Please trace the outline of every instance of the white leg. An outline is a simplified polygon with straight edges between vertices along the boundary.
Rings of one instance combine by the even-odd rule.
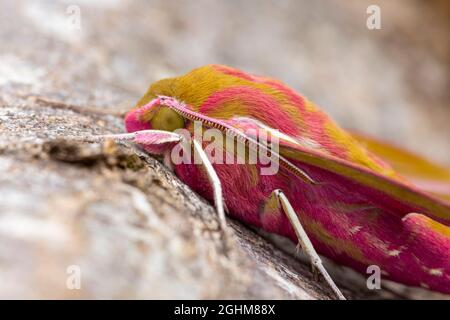
[[[328,284],[336,295],[341,301],[346,299],[334,282],[324,267],[321,260],[319,256],[315,250],[309,238],[301,224],[299,219],[297,215],[289,201],[285,195],[281,190],[274,191],[276,196],[279,200],[283,209],[289,220],[295,232],[301,247],[309,258],[313,267],[313,271],[318,270]]]
[[[174,142],[179,141],[183,138],[178,134],[171,132],[159,130],[143,130],[130,133],[115,134],[95,135],[84,136],[72,137],[66,137],[71,140],[75,140],[87,142],[102,142],[108,139],[111,139],[117,141],[132,141],[137,139],[136,143],[141,143],[146,141],[141,141],[137,138],[142,138],[147,136],[154,137],[152,142],[155,141],[160,142],[162,139],[165,142]]]
[[[223,199],[221,183],[219,178],[206,154],[202,148],[202,147],[197,141],[193,139],[193,144],[195,152],[197,152],[205,168],[210,182],[213,188],[215,206],[218,214],[222,230],[226,231],[226,221],[225,217]]]
[[[91,142],[93,143],[98,142],[102,142],[108,139],[111,139],[115,141],[130,141],[134,139],[135,137],[135,133],[124,133],[122,134],[116,134],[96,135],[89,136],[73,137],[69,137],[69,139],[74,140],[79,140],[85,142]]]

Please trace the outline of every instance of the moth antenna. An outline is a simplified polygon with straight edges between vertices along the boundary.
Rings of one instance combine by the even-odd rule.
[[[172,109],[186,119],[193,121],[200,121],[205,125],[222,131],[231,137],[235,137],[242,140],[248,147],[253,149],[258,152],[258,148],[262,148],[268,151],[270,151],[268,147],[253,139],[245,135],[226,123],[191,110],[183,103],[172,97],[164,96],[159,95],[157,99],[159,99],[158,102]],[[310,177],[305,171],[297,167],[281,155],[274,153],[275,157],[279,160],[282,167],[289,171],[301,179],[306,183],[313,184],[318,184],[315,180]],[[150,104],[154,103],[155,100],[149,103]]]
[[[56,109],[61,109],[70,110],[82,114],[105,115],[109,115],[113,116],[122,117],[121,118],[125,116],[128,110],[118,111],[119,110],[113,111],[115,110],[107,111],[99,110],[94,108],[86,107],[79,105],[70,104],[60,101],[58,101],[38,96],[33,96],[34,100],[38,103]]]

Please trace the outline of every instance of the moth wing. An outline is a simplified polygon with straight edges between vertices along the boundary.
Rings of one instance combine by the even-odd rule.
[[[405,179],[384,175],[361,165],[324,153],[300,142],[297,138],[289,136],[265,125],[259,121],[248,117],[238,117],[226,121],[229,125],[242,132],[253,139],[257,139],[257,135],[262,131],[268,136],[276,136],[280,155],[303,170],[302,165],[306,165],[322,169],[345,178],[364,187],[360,189],[355,189],[355,192],[383,194],[378,198],[388,199],[406,204],[408,208],[411,208],[411,212],[420,212],[433,219],[436,219],[446,225],[450,225],[450,203],[444,200],[446,196],[432,194],[427,188],[423,189],[418,185]],[[419,162],[416,163],[419,169],[422,163],[427,163],[426,168],[439,168],[428,162]],[[408,157],[403,159],[398,157],[398,162],[394,164],[394,169],[401,167],[400,163],[408,159]],[[399,216],[403,217],[410,212],[404,212]],[[383,152],[376,153],[383,156]],[[432,174],[427,176],[431,178]]]
[[[394,170],[420,188],[425,191],[429,192],[442,199],[450,202],[450,170],[423,157],[383,141],[378,140],[358,133],[352,132],[352,136],[363,145],[371,152],[390,164]]]

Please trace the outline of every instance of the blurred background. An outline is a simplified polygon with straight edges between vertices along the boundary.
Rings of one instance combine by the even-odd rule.
[[[450,2],[446,0],[426,1],[402,0],[387,1],[375,0],[328,0],[324,1],[276,0],[200,0],[196,1],[180,0],[98,0],[44,1],[0,0],[0,94],[20,90],[82,105],[92,103],[114,109],[125,109],[133,105],[153,81],[185,73],[198,66],[214,63],[226,64],[249,72],[278,78],[314,101],[333,116],[342,126],[377,136],[421,153],[450,166],[450,72]],[[368,5],[379,5],[381,16],[381,29],[369,30],[366,25]]]
[[[327,111],[344,127],[379,137],[427,156],[450,167],[450,1],[380,0],[194,0],[69,0],[0,0],[0,298],[213,298],[270,298],[325,299],[330,297],[318,283],[311,280],[309,267],[273,248],[249,230],[230,220],[241,248],[232,269],[222,263],[222,242],[218,234],[214,211],[168,173],[152,158],[138,157],[132,147],[71,144],[53,140],[61,136],[124,132],[122,118],[91,111],[115,112],[130,109],[153,81],[186,73],[196,67],[213,63],[225,64],[250,72],[280,79]],[[367,20],[375,13],[366,11],[370,5],[379,7],[381,29],[368,29]],[[72,290],[70,280],[73,265],[83,271],[82,290]],[[41,103],[36,97],[80,106],[82,111],[61,104]],[[382,296],[377,292],[360,292],[359,287],[349,297]],[[347,280],[337,282],[349,289]],[[138,161],[134,169],[126,164]]]

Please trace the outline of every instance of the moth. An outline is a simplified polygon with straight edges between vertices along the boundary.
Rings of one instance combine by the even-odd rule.
[[[339,299],[344,297],[323,266],[318,253],[362,273],[371,265],[379,266],[383,278],[450,294],[450,203],[450,171],[419,157],[375,140],[348,132],[340,127],[313,103],[278,80],[249,74],[223,65],[206,65],[181,76],[155,82],[125,117],[126,134],[109,136],[135,142],[151,154],[164,156],[165,162],[182,181],[203,197],[215,204],[219,216],[223,221],[225,212],[236,219],[290,239],[300,245],[310,259],[313,269],[322,274]],[[241,155],[233,153],[230,146],[200,139],[195,134],[196,126],[206,131],[214,129],[216,138],[233,139],[247,154]],[[174,161],[174,149],[187,142],[181,152],[187,160],[197,157],[202,161]],[[277,170],[269,174],[261,174],[267,166],[267,158],[277,164]],[[250,155],[260,149],[266,155],[250,163]],[[219,150],[232,161],[217,162]],[[213,143],[215,152],[206,152]],[[263,142],[259,136],[269,137]]]

